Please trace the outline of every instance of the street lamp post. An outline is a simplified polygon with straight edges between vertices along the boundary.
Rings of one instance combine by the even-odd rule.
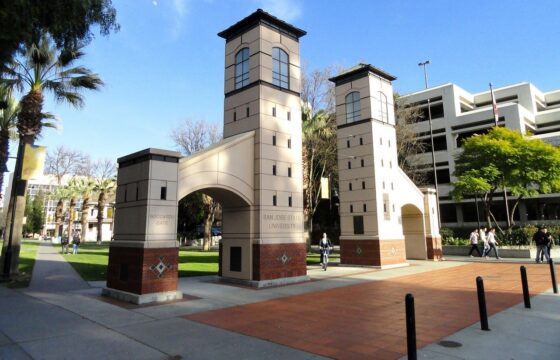
[[[433,171],[434,183],[436,194],[436,201],[438,212],[438,218],[439,226],[441,226],[441,220],[439,200],[439,193],[437,176],[435,156],[433,133],[430,96],[427,100],[428,112],[429,129],[431,148],[431,152]],[[428,89],[428,78],[426,66],[430,64],[430,60],[426,60],[426,61],[418,63],[418,66],[424,67],[423,68],[425,84],[425,89]]]

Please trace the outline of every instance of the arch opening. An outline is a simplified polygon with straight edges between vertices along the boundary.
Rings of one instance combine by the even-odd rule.
[[[214,218],[211,225],[210,234],[218,251],[218,275],[225,278],[242,279],[250,279],[252,268],[252,263],[251,258],[252,254],[251,239],[252,207],[244,198],[232,191],[219,187],[211,186],[192,191],[182,197],[181,201],[189,195],[198,193],[206,195],[219,204],[220,212],[219,214],[220,220],[217,224]],[[201,227],[203,227],[207,219],[203,217],[202,222],[194,232],[200,232]],[[180,216],[189,216],[188,211]],[[179,224],[184,219],[179,218]]]
[[[425,237],[425,227],[423,213],[415,205],[407,204],[401,207],[403,233],[405,238],[405,243],[406,259],[419,259],[423,260],[427,258],[427,253]]]

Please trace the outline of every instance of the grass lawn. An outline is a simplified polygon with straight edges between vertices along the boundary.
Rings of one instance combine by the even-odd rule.
[[[64,257],[82,277],[85,281],[91,281],[106,280],[108,259],[109,245],[99,245],[93,244],[82,244],[77,255],[65,254]],[[189,277],[209,275],[216,275],[218,271],[218,251],[203,252],[196,250],[189,250],[181,249],[179,253],[179,277]],[[307,265],[319,264],[319,254],[308,254],[307,259]],[[55,245],[60,249],[61,245]],[[71,252],[71,245],[69,248]]]
[[[320,263],[320,254],[318,253],[308,253],[307,256],[307,265],[319,265]],[[329,262],[334,261],[339,261],[340,259],[340,254],[336,253],[331,253],[329,256]]]
[[[19,273],[16,277],[6,284],[7,287],[12,288],[21,288],[28,287],[30,282],[33,269],[35,262],[36,255],[39,244],[38,240],[23,240],[20,251],[20,258],[18,267]]]

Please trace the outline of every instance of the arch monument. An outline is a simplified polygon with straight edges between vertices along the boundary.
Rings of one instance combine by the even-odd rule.
[[[183,159],[178,152],[150,148],[119,158],[114,235],[110,248],[106,295],[136,303],[171,300],[182,297],[177,288],[178,243],[177,238],[177,202],[194,191],[204,192],[221,203],[223,210],[223,229],[219,252],[219,274],[221,279],[257,287],[272,286],[308,280],[306,262],[306,243],[304,239],[301,111],[300,92],[301,83],[299,39],[307,33],[259,9],[217,35],[225,39],[225,88],[223,141]],[[363,192],[341,193],[342,263],[381,266],[405,263],[407,253],[416,258],[429,258],[428,236],[436,237],[437,231],[431,212],[435,199],[433,192],[417,190],[396,165],[394,111],[386,99],[387,113],[381,113],[381,122],[366,109],[376,110],[374,89],[368,90],[370,83],[392,97],[391,77],[371,69],[352,70],[333,78],[336,84],[339,158],[341,186],[359,175],[343,169],[346,157],[362,160],[360,175],[367,184]],[[356,100],[348,95],[357,86],[364,88],[357,98],[363,112],[355,114],[360,120],[347,124],[345,99]],[[413,195],[401,198],[390,194],[386,204],[380,184],[390,178]],[[375,172],[390,172],[372,165],[381,154],[392,161],[393,170],[385,180]],[[394,147],[378,148],[374,143],[380,135],[392,142]],[[398,214],[384,219],[382,208],[398,205]],[[361,222],[356,219],[357,212],[346,208],[364,203]],[[364,145],[346,147],[347,141],[358,141]]]

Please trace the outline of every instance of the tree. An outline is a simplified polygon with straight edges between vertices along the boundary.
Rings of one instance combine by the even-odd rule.
[[[26,45],[36,42],[41,34],[50,34],[54,40],[59,50],[74,47],[79,43],[88,43],[93,37],[92,27],[98,27],[101,35],[107,35],[112,31],[119,31],[119,26],[116,20],[116,12],[110,0],[11,0],[2,2],[0,8],[0,28],[2,32],[0,39],[0,65],[8,63],[16,52]]]
[[[334,113],[327,113],[321,110],[310,117],[310,111],[304,108],[302,125],[303,141],[302,155],[304,198],[304,213],[309,233],[308,242],[308,246],[310,246],[313,229],[313,218],[321,199],[321,178],[328,177],[334,184],[338,184],[336,118]]]
[[[42,36],[39,42],[30,45],[26,48],[22,57],[14,59],[9,66],[4,68],[5,78],[0,83],[27,92],[20,101],[20,110],[17,123],[20,141],[16,163],[16,179],[20,177],[23,158],[23,149],[26,144],[33,144],[35,140],[41,133],[45,116],[43,112],[43,91],[52,92],[56,100],[68,103],[78,108],[84,106],[84,98],[79,92],[84,89],[97,90],[104,84],[100,78],[88,69],[82,66],[73,67],[74,63],[83,56],[82,45],[74,47],[68,47],[61,51],[55,49],[52,41],[46,36]],[[16,189],[16,211],[13,229],[14,238],[3,244],[3,261],[5,261],[5,253],[8,249],[12,252],[8,257],[11,261],[11,267],[10,274],[17,274],[23,215],[27,183],[24,179],[14,182]]]
[[[43,227],[44,223],[44,195],[40,192],[32,200],[26,199],[27,204],[25,213],[26,217],[25,232],[33,234],[40,233]]]
[[[427,185],[427,172],[419,171],[420,164],[419,157],[414,155],[425,151],[426,147],[423,142],[418,140],[416,131],[412,125],[424,116],[418,106],[412,106],[404,103],[398,93],[394,93],[394,103],[396,122],[395,128],[396,132],[398,161],[399,166],[412,181],[418,186]]]
[[[186,156],[190,155],[220,141],[222,136],[217,125],[201,121],[194,121],[186,119],[178,128],[172,129],[171,138],[179,150]],[[212,233],[212,227],[219,204],[212,199],[214,198],[202,193],[201,200],[201,204],[196,202],[199,197],[190,197],[189,200],[193,202],[185,207],[201,207],[204,214],[204,225],[203,248],[206,251],[210,249]]]
[[[75,180],[74,186],[77,192],[81,196],[82,200],[81,223],[81,239],[85,242],[87,238],[89,207],[90,207],[89,203],[95,187],[95,182],[91,178],[87,177],[88,178],[81,178]]]
[[[48,194],[48,197],[54,200],[57,200],[57,205],[55,211],[55,228],[54,237],[61,236],[62,234],[60,230],[63,226],[64,214],[64,202],[69,199],[71,195],[68,191],[66,187],[59,186],[52,192]]]
[[[493,221],[500,230],[491,208],[497,191],[505,188],[516,198],[509,214],[508,223],[513,226],[515,209],[523,198],[536,196],[540,193],[550,193],[560,190],[560,150],[538,139],[527,138],[517,131],[504,128],[492,128],[487,134],[471,136],[462,143],[463,151],[456,159],[456,169],[454,174],[458,180],[453,183],[454,189],[452,193],[455,199],[459,200],[468,195],[474,194],[482,197],[488,225]]]
[[[111,159],[105,158],[106,159],[101,159],[94,162],[91,167],[91,174],[87,174],[89,175],[93,174],[95,177],[103,179],[112,178],[116,177],[117,171],[117,167],[115,161]]]
[[[93,191],[98,194],[97,215],[97,244],[101,244],[102,240],[102,228],[104,217],[104,209],[108,198],[113,195],[116,187],[116,182],[114,178],[97,178]]]
[[[65,175],[87,175],[90,161],[89,156],[78,150],[65,148],[64,146],[59,146],[52,151],[47,152],[45,160],[45,172],[56,176],[58,185],[61,185],[62,180]]]
[[[17,116],[19,111],[19,104],[13,97],[10,90],[6,87],[0,86],[0,102],[3,104],[0,107],[0,185],[3,184],[4,178],[4,174],[7,170],[7,163],[9,155],[9,141],[17,138],[16,127]]]

